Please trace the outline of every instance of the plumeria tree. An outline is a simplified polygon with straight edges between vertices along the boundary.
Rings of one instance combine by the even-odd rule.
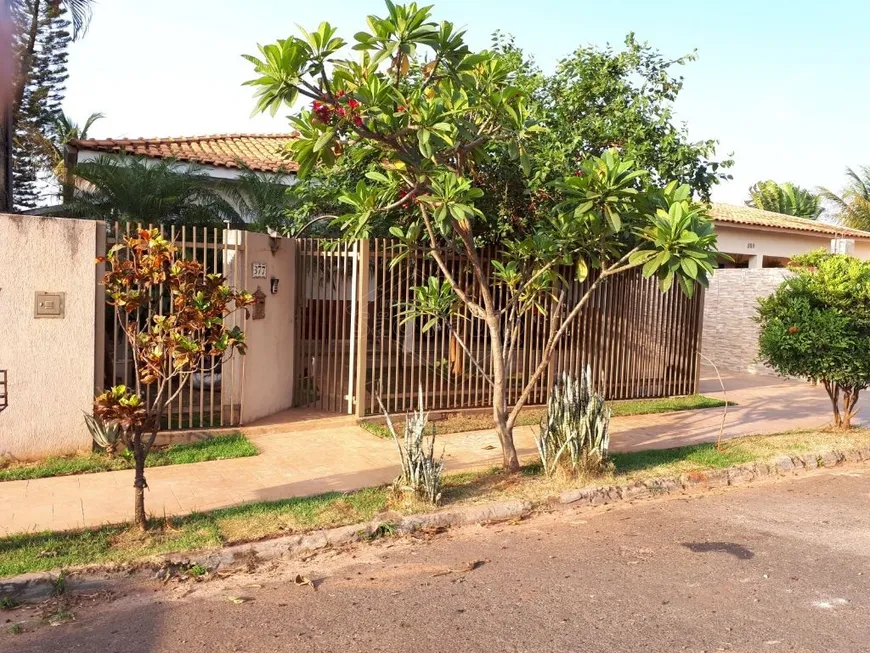
[[[95,397],[94,414],[104,422],[119,425],[121,439],[135,461],[135,523],[144,530],[148,527],[143,495],[147,484],[144,473],[145,461],[154,443],[166,408],[185,388],[193,373],[214,368],[235,354],[245,354],[244,334],[238,326],[229,327],[225,322],[228,315],[253,303],[252,295],[229,288],[223,275],[205,272],[201,263],[177,259],[177,249],[155,230],[141,230],[114,247],[97,261],[106,263],[107,271],[103,280],[109,305],[114,308],[117,321],[131,349],[135,375],[133,387],[118,385]],[[169,297],[170,311],[160,311],[161,290]]]
[[[332,26],[324,22],[316,30],[260,47],[260,56],[245,56],[254,66],[256,77],[247,83],[257,89],[257,111],[276,112],[289,106],[291,122],[300,135],[289,147],[303,177],[318,168],[333,166],[341,153],[352,148],[378,162],[378,167],[338,197],[345,211],[333,219],[348,239],[364,238],[384,215],[397,215],[390,233],[404,245],[404,253],[421,253],[437,262],[441,279],[416,288],[411,312],[452,326],[458,306],[484,324],[489,336],[488,361],[471,361],[484,373],[492,392],[493,416],[502,447],[504,466],[511,471],[520,468],[512,432],[520,411],[546,369],[557,345],[598,287],[616,275],[642,265],[645,276],[657,276],[664,292],[676,283],[688,295],[712,272],[717,255],[712,227],[702,208],[692,203],[689,188],[672,183],[661,189],[649,187],[646,174],[613,150],[585,160],[574,174],[551,189],[552,204],[544,219],[518,236],[500,240],[500,252],[491,276],[478,246],[489,239],[489,223],[479,207],[485,199],[477,174],[494,157],[507,156],[518,162],[525,175],[533,175],[531,153],[544,129],[534,117],[524,93],[514,85],[513,67],[489,51],[472,52],[452,22],[432,22],[430,7],[388,3],[385,17],[368,16],[368,29],[354,35],[353,55]],[[527,311],[549,311],[550,325],[542,357],[516,402],[508,405],[506,384]],[[590,277],[585,293],[575,304],[567,305],[569,283]],[[469,274],[457,274],[449,263],[458,255],[468,262]],[[456,330],[451,331],[461,347],[469,352]],[[507,295],[507,301],[497,301],[497,287]]]

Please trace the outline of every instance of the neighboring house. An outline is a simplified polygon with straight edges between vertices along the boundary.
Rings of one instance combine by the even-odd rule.
[[[721,264],[727,268],[774,268],[785,267],[791,258],[797,255],[821,248],[848,253],[862,259],[870,259],[870,233],[837,225],[785,215],[748,207],[714,203],[710,212],[718,238],[718,248],[732,257],[734,261]]]
[[[713,204],[711,212],[719,239],[719,249],[733,258],[733,262],[723,262],[722,267],[767,268],[785,267],[792,256],[820,248],[831,249],[833,240],[841,250],[862,258],[870,258],[870,233],[829,224],[741,206]],[[230,180],[238,178],[243,166],[255,171],[276,174],[276,182],[294,184],[296,165],[283,157],[282,152],[293,134],[226,134],[218,135],[172,138],[102,139],[79,140],[70,142],[71,154],[81,162],[106,154],[128,153],[154,159],[172,158],[178,161],[199,164],[215,179]]]
[[[79,163],[107,154],[125,153],[152,159],[162,159],[171,158],[181,162],[195,163],[216,179],[236,179],[243,170],[243,166],[258,172],[273,173],[292,173],[281,175],[282,180],[289,185],[293,182],[296,164],[282,157],[282,150],[293,136],[289,134],[225,134],[217,135],[171,138],[101,139],[75,140],[70,142],[69,149]]]

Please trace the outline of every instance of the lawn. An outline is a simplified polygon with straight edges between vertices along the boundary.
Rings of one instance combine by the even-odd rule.
[[[12,463],[0,468],[0,482],[121,470],[133,469],[133,459],[127,455],[119,455],[111,458],[104,454],[95,454],[58,457],[51,457],[35,463]],[[146,467],[154,467],[210,461],[252,456],[259,454],[257,448],[241,433],[217,436],[191,443],[174,445],[152,450],[146,460]]]
[[[720,407],[725,405],[725,401],[700,395],[648,399],[639,399],[607,402],[614,416],[629,416]],[[480,413],[475,414],[451,413],[442,419],[430,420],[429,424],[432,431],[437,435],[489,429],[493,428],[492,415]],[[522,410],[517,421],[517,426],[539,425],[545,411],[545,407],[530,407]],[[378,437],[387,438],[391,437],[386,425],[375,422],[362,420],[360,426]],[[394,425],[401,431],[405,420],[394,420]],[[728,405],[735,405],[732,401]]]
[[[210,549],[315,529],[368,521],[387,510],[407,514],[435,509],[430,506],[395,495],[390,487],[375,487],[349,493],[333,493],[269,502],[260,502],[181,517],[154,520],[150,533],[143,534],[127,524],[72,532],[23,534],[0,538],[0,576],[83,565],[133,562],[157,555]],[[752,436],[728,441],[720,452],[712,443],[669,449],[613,454],[613,471],[599,478],[571,479],[549,479],[543,476],[539,464],[526,464],[520,474],[509,475],[495,469],[451,475],[445,479],[443,505],[452,506],[511,498],[524,498],[539,506],[553,495],[570,487],[631,482],[647,478],[723,468],[750,461],[768,459],[776,455],[870,446],[870,429],[855,430],[847,433],[795,432],[769,436]]]

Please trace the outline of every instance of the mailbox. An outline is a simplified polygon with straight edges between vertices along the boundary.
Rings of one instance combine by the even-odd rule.
[[[265,311],[266,295],[258,285],[256,292],[253,293],[254,304],[252,310],[252,319],[256,320],[265,319]]]

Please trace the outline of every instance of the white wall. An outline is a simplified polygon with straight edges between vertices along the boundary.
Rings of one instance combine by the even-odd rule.
[[[716,223],[715,228],[718,240],[718,247],[720,251],[730,254],[740,254],[750,256],[765,256],[781,258],[788,258],[822,248],[829,251],[831,243],[831,236],[823,234],[800,233],[788,232],[780,229],[746,228]],[[855,240],[854,256],[863,259],[870,259],[870,241]]]
[[[0,214],[0,369],[8,370],[9,407],[0,414],[0,454],[23,460],[90,449],[91,440],[82,416],[91,410],[97,376],[103,372],[95,364],[96,321],[102,318],[102,302],[97,300],[97,267],[94,260],[102,225],[89,221]],[[35,319],[35,295],[38,291],[65,292],[65,316],[61,319]]]

